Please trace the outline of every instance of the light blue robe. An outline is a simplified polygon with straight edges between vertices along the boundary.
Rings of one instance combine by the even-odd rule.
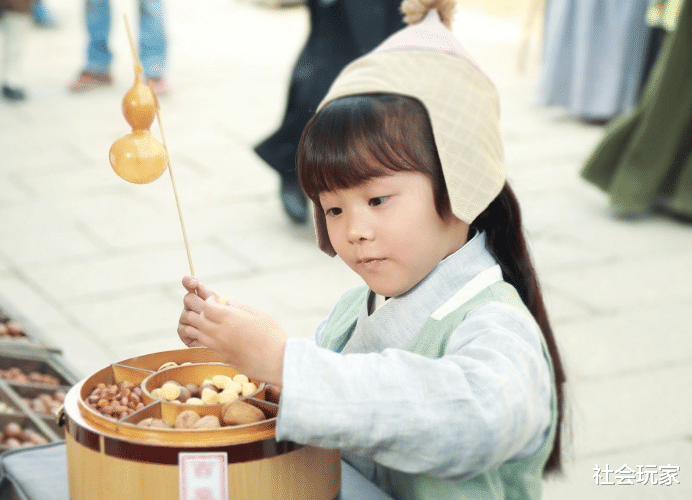
[[[543,355],[540,332],[534,320],[513,306],[496,302],[486,304],[473,311],[452,333],[443,358],[431,359],[400,349],[414,339],[429,316],[480,272],[497,264],[486,248],[484,234],[478,234],[458,251],[444,260],[425,278],[409,292],[391,300],[371,315],[363,308],[352,337],[340,354],[319,347],[314,339],[289,339],[284,358],[283,388],[276,432],[277,438],[328,448],[340,448],[361,472],[372,477],[372,461],[403,471],[450,479],[463,479],[494,468],[509,460],[530,455],[540,447],[551,424],[551,378],[549,366]],[[318,343],[331,314],[319,327],[316,336]]]

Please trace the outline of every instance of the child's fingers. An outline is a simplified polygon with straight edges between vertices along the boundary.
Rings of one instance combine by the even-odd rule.
[[[188,325],[194,328],[199,329],[201,325],[201,316],[200,312],[195,311],[188,308],[184,308],[179,319],[179,324],[184,325]]]
[[[207,345],[209,340],[203,333],[203,332],[189,324],[185,324],[181,322],[178,326],[177,333],[184,344],[189,347],[202,347]]]
[[[198,295],[202,300],[206,300],[207,298],[217,296],[214,292],[205,287],[198,279],[192,276],[185,276],[182,281],[183,286],[191,293]]]
[[[226,305],[218,302],[215,297],[211,297],[203,302],[202,314],[204,318],[213,323],[220,324],[232,318],[233,314],[242,313],[246,313],[234,305]]]
[[[189,293],[184,296],[183,302],[185,309],[196,312],[200,315],[204,307],[204,300],[195,293]]]
[[[195,293],[196,289],[200,284],[196,277],[191,276],[187,275],[183,277],[182,283],[188,292]]]

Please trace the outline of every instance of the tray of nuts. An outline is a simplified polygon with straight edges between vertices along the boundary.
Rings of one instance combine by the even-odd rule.
[[[49,429],[34,420],[27,415],[19,414],[10,415],[6,414],[0,414],[0,453],[12,449],[33,446],[59,440],[59,438]]]
[[[81,417],[90,424],[105,432],[129,439],[168,442],[175,444],[191,443],[196,446],[211,442],[230,442],[253,439],[258,435],[273,436],[278,405],[265,400],[265,383],[250,379],[231,366],[220,362],[213,352],[205,348],[193,348],[151,354],[117,362],[95,373],[80,384],[78,405]]]
[[[20,354],[0,355],[0,379],[2,379],[11,386],[16,385],[26,385],[40,387],[46,387],[71,386],[74,382],[74,376],[67,371],[61,364],[51,357],[38,353],[24,353]]]
[[[20,386],[16,386],[12,389],[29,409],[61,438],[64,438],[64,428],[58,425],[56,421],[56,416],[63,405],[69,387],[59,387],[48,390],[36,387]]]
[[[61,366],[52,359],[39,356],[27,355],[23,357],[15,356],[0,356],[0,407],[5,409],[4,413],[26,416],[41,427],[41,431],[44,436],[46,431],[50,431],[49,441],[64,439],[64,430],[57,425],[54,414],[62,403],[57,403],[66,393],[69,389],[71,384],[71,375],[63,371]]]
[[[31,342],[33,341],[25,332],[22,324],[7,317],[1,309],[0,312],[0,341],[5,342],[9,341],[16,342]]]

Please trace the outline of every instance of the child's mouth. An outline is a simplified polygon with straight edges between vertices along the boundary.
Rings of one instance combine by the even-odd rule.
[[[368,271],[372,271],[377,269],[381,264],[385,262],[386,258],[363,258],[357,260],[356,264],[361,267]]]

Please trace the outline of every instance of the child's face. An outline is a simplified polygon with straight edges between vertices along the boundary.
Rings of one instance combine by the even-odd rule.
[[[428,177],[421,173],[406,171],[375,178],[352,188],[320,193],[320,202],[325,212],[328,234],[333,248],[346,264],[359,274],[373,291],[384,296],[398,296],[408,291],[427,275],[444,258],[458,249],[465,243],[469,226],[454,216],[442,220],[435,208],[432,185]]]

